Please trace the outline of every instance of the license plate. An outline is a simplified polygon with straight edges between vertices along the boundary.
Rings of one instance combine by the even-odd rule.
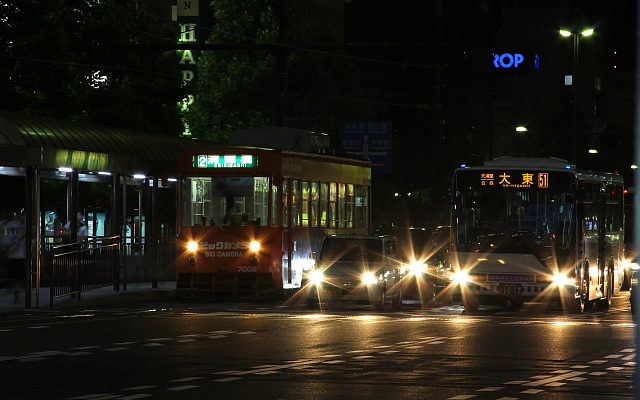
[[[523,289],[522,285],[518,284],[499,284],[498,287],[498,292],[505,295],[514,296],[514,295],[519,296],[523,294]]]
[[[333,287],[329,287],[331,288],[325,288],[324,292],[326,296],[333,297],[340,296],[341,294],[341,289]]]

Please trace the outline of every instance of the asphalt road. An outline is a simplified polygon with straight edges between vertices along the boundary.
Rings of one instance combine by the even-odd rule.
[[[628,293],[621,294],[610,310],[570,316],[559,310],[526,307],[518,312],[490,307],[468,316],[460,304],[424,309],[416,305],[405,305],[401,311],[372,312],[366,307],[350,307],[316,312],[296,303],[163,303],[123,309],[115,307],[86,310],[40,311],[0,318],[0,398],[5,399],[277,399],[586,399],[635,399],[635,326],[628,305]]]

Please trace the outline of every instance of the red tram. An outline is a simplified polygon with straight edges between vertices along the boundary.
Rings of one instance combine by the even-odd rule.
[[[207,148],[186,150],[179,154],[180,185],[179,196],[177,279],[178,294],[182,297],[204,298],[237,297],[268,297],[300,287],[303,273],[311,267],[322,240],[327,234],[348,233],[370,233],[371,162],[325,155],[296,152],[273,148],[242,146],[216,146]]]

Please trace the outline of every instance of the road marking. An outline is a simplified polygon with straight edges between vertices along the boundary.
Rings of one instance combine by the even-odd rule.
[[[180,391],[194,389],[200,387],[196,385],[183,385],[185,386],[180,386],[167,389],[167,390],[174,391]]]
[[[538,386],[552,384],[564,379],[565,379],[586,374],[586,372],[580,371],[571,372],[565,373],[551,377],[541,379],[531,382],[525,383],[524,386]]]

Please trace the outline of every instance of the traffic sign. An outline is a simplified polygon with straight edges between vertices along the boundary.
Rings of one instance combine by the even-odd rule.
[[[340,123],[340,151],[342,154],[349,155],[371,161],[372,165],[372,172],[382,174],[390,174],[392,171],[392,122],[386,121],[346,121]]]

